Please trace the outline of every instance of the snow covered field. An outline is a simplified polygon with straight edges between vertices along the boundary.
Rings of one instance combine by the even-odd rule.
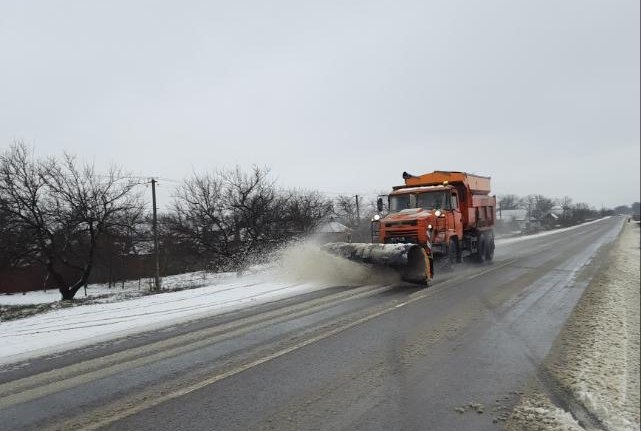
[[[547,371],[563,390],[571,394],[594,417],[608,430],[625,431],[639,430],[640,354],[640,305],[639,300],[640,270],[640,231],[638,223],[626,223],[619,240],[602,267],[604,271],[596,275],[580,300],[557,340],[546,363]],[[584,429],[571,415],[555,406],[545,395],[534,393],[525,397],[513,413],[511,430],[564,430],[571,431]]]
[[[318,284],[289,284],[281,282],[271,283],[251,277],[247,277],[235,282],[228,282],[205,287],[142,297],[125,301],[93,304],[56,310],[22,319],[11,320],[0,324],[0,363],[11,362],[22,358],[76,347],[142,331],[170,325],[188,320],[229,311],[250,305],[254,305],[323,288]]]
[[[110,288],[107,284],[88,284],[86,296],[83,288],[77,292],[76,299],[80,300],[86,298],[90,299],[94,302],[112,302],[145,295],[149,292],[153,279],[124,281],[124,285],[118,282]],[[194,272],[163,277],[162,282],[163,289],[170,290],[206,286],[236,279],[236,273],[212,273],[204,271]],[[35,291],[6,295],[0,295],[0,304],[5,305],[45,304],[61,300],[59,290],[51,289],[47,291]]]
[[[0,322],[0,364],[12,362],[39,355],[61,351],[148,330],[170,326],[179,323],[322,289],[339,284],[344,285],[377,284],[381,280],[373,279],[371,273],[362,266],[322,252],[314,244],[298,244],[285,250],[275,265],[237,278],[236,273],[218,274],[193,273],[163,278],[163,288],[177,288],[201,284],[202,287],[142,296],[142,292],[137,290],[137,282],[125,285],[125,289],[92,286],[88,289],[91,295],[98,296],[111,291],[111,295],[81,306],[68,306],[24,318]],[[2,296],[3,302],[15,300],[14,304],[50,301],[58,301],[59,293],[50,291],[21,295]]]

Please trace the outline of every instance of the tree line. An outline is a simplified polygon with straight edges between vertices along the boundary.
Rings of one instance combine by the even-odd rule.
[[[63,299],[72,299],[96,272],[119,265],[123,269],[150,256],[152,248],[151,217],[142,195],[146,180],[131,176],[119,168],[113,168],[104,173],[98,173],[93,165],[80,163],[73,155],[66,154],[61,158],[37,158],[26,145],[18,143],[0,154],[0,270],[25,269],[42,277],[42,285],[59,290]],[[247,173],[238,168],[194,175],[176,188],[171,205],[159,218],[159,237],[164,275],[190,270],[205,269],[215,271],[243,271],[249,263],[261,262],[268,253],[287,241],[309,234],[334,211],[333,201],[314,191],[289,190],[278,187],[267,168],[254,167]],[[150,268],[142,268],[148,277]]]
[[[153,273],[153,245],[151,212],[143,195],[148,179],[132,176],[117,167],[99,173],[92,164],[79,162],[73,155],[39,158],[25,144],[17,143],[0,153],[0,290],[12,275],[16,284],[27,284],[15,274],[36,280],[40,287],[59,289],[63,299],[71,299],[87,283],[150,277]],[[291,240],[308,236],[323,222],[333,219],[347,226],[354,241],[369,241],[371,237],[370,219],[377,211],[375,199],[366,200],[346,195],[330,198],[316,191],[286,189],[279,187],[267,168],[254,167],[247,171],[237,168],[192,175],[176,187],[170,204],[159,216],[157,233],[160,246],[161,274],[167,275],[196,270],[225,271],[243,271],[251,264],[264,262],[272,252]],[[558,204],[563,208],[562,224],[571,224],[598,216],[600,212],[583,203],[573,203],[569,197],[557,200],[538,195],[524,197],[505,195],[499,197],[499,210],[526,208],[531,217],[542,217]]]
[[[638,214],[639,210],[639,202],[635,202],[629,206],[623,205],[612,208],[603,208],[597,209],[584,202],[574,202],[570,197],[566,196],[562,198],[553,198],[542,195],[535,195],[520,196],[513,194],[506,194],[497,197],[497,214],[503,211],[518,210],[522,210],[526,215],[526,219],[540,221],[543,225],[548,224],[557,224],[563,226],[569,226],[599,217],[617,214]],[[550,217],[551,212],[555,214],[555,217]]]

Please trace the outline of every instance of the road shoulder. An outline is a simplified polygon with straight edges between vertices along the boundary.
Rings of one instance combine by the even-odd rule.
[[[522,399],[513,412],[508,425],[510,430],[566,430],[571,431],[584,429],[639,430],[639,308],[640,260],[639,239],[640,231],[638,223],[625,223],[620,236],[601,265],[601,270],[591,281],[558,337],[541,370],[534,389]]]

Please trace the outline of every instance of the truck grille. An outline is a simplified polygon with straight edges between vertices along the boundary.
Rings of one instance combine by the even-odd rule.
[[[409,220],[407,221],[401,221],[389,222],[385,223],[385,227],[404,226],[416,226],[417,224],[417,220]]]
[[[418,232],[415,230],[409,230],[405,231],[385,231],[385,243],[411,243],[418,244]]]

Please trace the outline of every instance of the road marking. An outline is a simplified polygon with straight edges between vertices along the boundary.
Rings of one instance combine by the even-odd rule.
[[[212,344],[262,328],[269,324],[274,324],[322,311],[333,307],[348,301],[370,296],[391,289],[390,284],[380,287],[364,286],[354,290],[342,292],[266,312],[258,316],[253,316],[236,321],[225,323],[190,333],[112,354],[105,357],[95,358],[82,363],[8,382],[0,385],[0,408],[6,408],[12,405],[29,401],[121,372],[132,368],[141,366],[175,356]]]
[[[333,336],[405,306],[426,298],[430,294],[429,290],[412,294],[409,300],[382,309],[371,314],[366,315],[353,321],[265,356],[185,387],[175,391],[151,398],[145,397],[143,402],[131,407],[110,412],[108,417],[101,419],[91,419],[89,423],[82,423],[82,429],[90,431],[98,429],[143,411],[174,399],[179,398],[255,367],[273,360],[305,347]],[[468,281],[509,265],[517,259],[510,260],[464,279],[450,280],[443,283],[438,291],[442,291],[447,285]],[[74,426],[74,418],[67,422],[70,426]],[[66,429],[65,423],[61,428]],[[54,429],[60,429],[58,425]]]

